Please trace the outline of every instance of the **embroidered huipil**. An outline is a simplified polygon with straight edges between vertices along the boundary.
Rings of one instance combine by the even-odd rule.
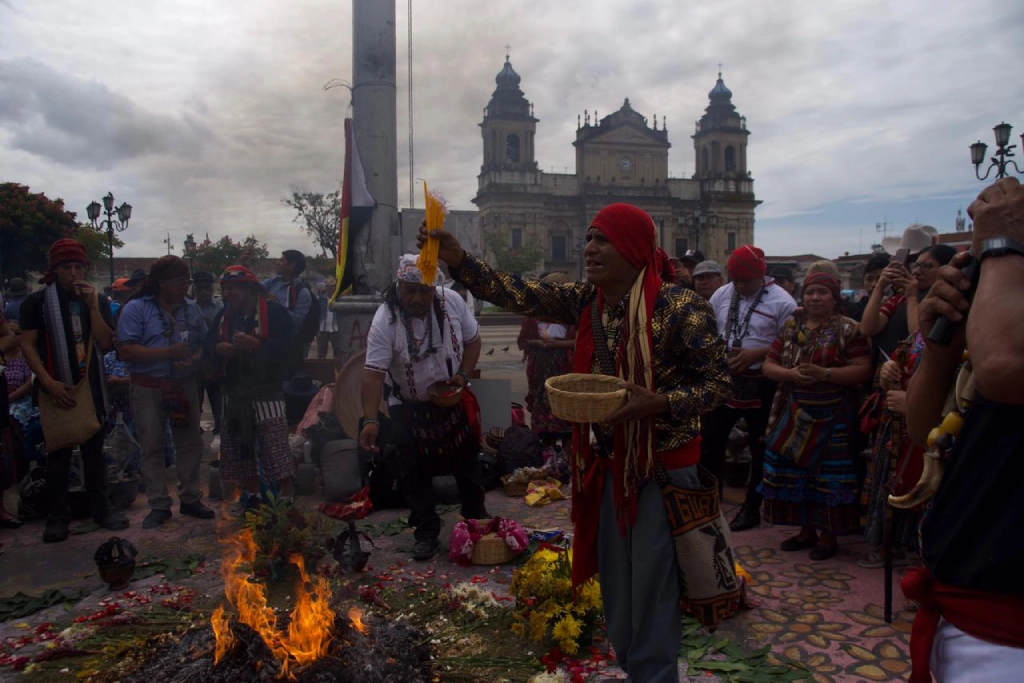
[[[652,356],[654,381],[658,391],[668,397],[671,411],[655,418],[655,451],[660,452],[675,450],[700,436],[700,415],[711,412],[728,398],[731,388],[724,344],[718,334],[711,306],[693,292],[674,285],[663,284],[656,302],[652,318],[653,340]],[[577,324],[581,313],[596,295],[596,288],[589,283],[551,284],[496,271],[479,259],[467,254],[461,267],[451,269],[452,276],[463,284],[476,296],[508,310],[537,318],[544,321],[572,325]],[[613,326],[624,317],[626,309],[624,300],[608,311],[610,339],[614,339]]]

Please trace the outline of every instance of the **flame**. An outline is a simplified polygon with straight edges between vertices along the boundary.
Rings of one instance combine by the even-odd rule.
[[[334,620],[334,611],[329,607],[331,592],[327,578],[318,577],[312,582],[305,569],[303,558],[298,555],[291,556],[288,560],[298,568],[300,578],[296,587],[296,602],[292,611],[287,633],[278,628],[275,611],[267,603],[264,585],[250,581],[245,565],[251,565],[256,555],[256,547],[250,530],[246,529],[235,537],[222,567],[227,600],[238,611],[238,620],[254,629],[277,659],[282,662],[282,677],[289,676],[289,665],[300,665],[311,662],[327,654],[332,637],[331,630]],[[233,638],[221,606],[212,616],[211,621],[216,638],[215,665],[231,646]],[[306,587],[312,583],[312,592]]]
[[[354,628],[364,635],[368,633],[369,629],[367,625],[362,620],[363,612],[358,606],[351,606],[348,612],[348,616]]]

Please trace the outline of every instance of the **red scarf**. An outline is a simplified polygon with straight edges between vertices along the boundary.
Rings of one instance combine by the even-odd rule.
[[[636,521],[637,490],[653,467],[653,451],[648,446],[648,437],[654,428],[653,419],[647,419],[634,432],[632,442],[628,444],[624,425],[616,426],[614,432],[614,458],[597,458],[591,451],[589,425],[574,425],[573,430],[573,493],[572,520],[575,526],[574,541],[573,584],[578,587],[597,572],[596,536],[605,469],[611,465],[614,484],[614,498],[618,522],[623,532]],[[654,222],[647,213],[632,205],[621,203],[607,206],[599,212],[592,222],[592,227],[600,231],[622,258],[642,273],[642,293],[647,322],[645,329],[634,329],[629,315],[623,323],[621,349],[626,349],[633,335],[645,335],[648,348],[653,349],[651,318],[662,282],[674,282],[674,272],[665,252],[657,246]],[[591,373],[596,349],[592,326],[592,307],[588,304],[583,309],[577,329],[573,373]],[[648,381],[642,372],[628,370],[645,366],[640,358],[628,359],[620,351],[616,360],[617,372],[627,380],[656,392],[655,380]],[[605,300],[603,291],[597,290],[598,315],[604,310]],[[627,454],[632,448],[632,467],[627,467]]]

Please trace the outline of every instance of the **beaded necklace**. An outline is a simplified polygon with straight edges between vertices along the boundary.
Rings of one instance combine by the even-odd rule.
[[[741,329],[737,326],[740,294],[734,286],[728,314],[725,338],[727,346],[735,333],[731,346],[735,348],[741,348],[743,339],[748,335],[752,315],[764,296],[767,288],[763,286],[759,289],[753,301],[746,312]]]
[[[400,316],[406,331],[407,340],[410,362],[416,362],[422,360],[431,355],[437,352],[434,342],[434,326],[430,319],[430,314],[423,320],[427,329],[425,339],[421,340],[417,340],[414,336],[412,329],[412,320],[404,312],[400,312]],[[423,342],[426,342],[427,349],[423,349]]]

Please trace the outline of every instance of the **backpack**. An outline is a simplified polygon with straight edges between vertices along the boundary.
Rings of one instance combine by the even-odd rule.
[[[320,326],[320,304],[319,299],[314,293],[309,284],[304,281],[300,280],[289,288],[289,310],[293,310],[297,302],[299,291],[304,288],[310,293],[310,306],[303,320],[295,332],[297,340],[303,344],[310,344],[317,336]]]
[[[544,464],[540,439],[526,426],[510,426],[506,431],[497,454],[497,467],[501,475],[510,474],[515,470],[524,467],[540,467]]]

